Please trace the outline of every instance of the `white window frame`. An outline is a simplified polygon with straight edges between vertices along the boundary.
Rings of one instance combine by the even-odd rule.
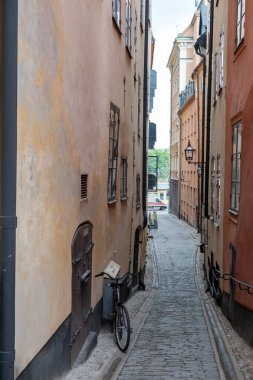
[[[119,29],[121,29],[121,0],[112,0],[112,16]]]
[[[237,14],[236,33],[236,47],[238,47],[241,42],[244,38],[245,30],[245,4],[246,0],[237,0]]]
[[[231,195],[230,210],[235,212],[239,212],[240,190],[241,167],[241,159],[242,137],[242,122],[240,121],[233,125],[232,147],[231,178]]]

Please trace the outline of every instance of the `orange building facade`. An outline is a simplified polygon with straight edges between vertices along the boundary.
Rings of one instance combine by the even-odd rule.
[[[189,82],[185,91],[181,93],[179,113],[180,121],[180,149],[181,153],[180,168],[180,218],[184,220],[198,229],[200,222],[200,214],[201,206],[200,202],[201,180],[201,148],[200,144],[202,133],[202,103],[203,93],[201,85],[203,81],[203,63],[201,62],[194,71],[192,78]],[[188,144],[189,141],[195,150],[193,159],[195,163],[188,163],[185,157],[185,149]]]

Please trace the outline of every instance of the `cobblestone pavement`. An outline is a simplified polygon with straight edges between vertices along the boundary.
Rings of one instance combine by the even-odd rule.
[[[253,380],[253,350],[239,337],[205,289],[203,278],[201,256],[195,255],[198,242],[196,231],[171,215],[161,212],[158,216],[159,229],[151,231],[154,237],[148,241],[147,254],[147,266],[145,279],[146,291],[136,292],[127,303],[133,331],[129,348],[126,354],[121,353],[116,346],[110,329],[103,327],[98,336],[98,343],[88,360],[69,371],[61,380],[147,380],[152,378],[153,380],[202,379],[208,380],[225,379],[220,360],[219,355],[231,362],[233,368],[232,375],[225,377],[229,380]],[[212,323],[216,333],[222,340],[223,351],[217,353]],[[158,259],[159,272],[157,268],[156,255]],[[157,282],[160,276],[160,284]],[[210,324],[210,313],[212,320]]]
[[[196,286],[194,269],[195,265],[195,256],[198,242],[197,237],[190,229],[186,228],[175,219],[167,215],[159,215],[159,227],[154,234],[160,277],[160,288],[150,313],[146,320],[134,347],[118,378],[120,380],[144,380],[153,378],[158,380],[195,379],[211,380],[220,379],[220,376],[203,311]]]

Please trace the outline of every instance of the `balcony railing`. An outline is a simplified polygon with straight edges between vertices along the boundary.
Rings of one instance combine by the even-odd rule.
[[[185,90],[182,91],[179,95],[179,108],[180,110],[195,93],[194,84],[194,80],[191,79],[186,86]]]

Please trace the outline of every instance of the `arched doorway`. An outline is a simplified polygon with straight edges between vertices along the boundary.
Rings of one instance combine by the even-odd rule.
[[[91,280],[92,258],[92,251],[93,247],[92,236],[93,225],[89,222],[85,222],[77,228],[73,238],[71,247],[72,259],[72,300],[71,323],[71,340],[70,344],[71,352],[71,366],[72,366],[80,351],[91,329]]]
[[[140,241],[140,227],[137,227],[136,231],[135,232],[134,248],[133,263],[133,277],[132,286],[134,287],[138,285],[139,281],[138,276],[139,278],[139,246],[141,242]]]

